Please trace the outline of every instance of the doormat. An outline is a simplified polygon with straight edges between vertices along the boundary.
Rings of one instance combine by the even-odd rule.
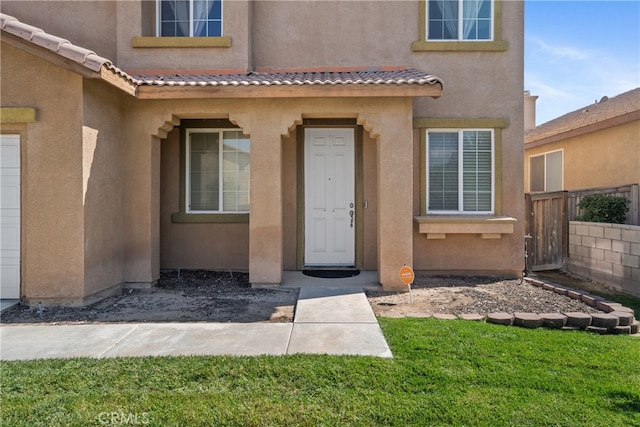
[[[353,277],[359,275],[360,270],[336,270],[320,269],[315,270],[303,270],[303,274],[311,277],[322,278],[344,278]]]

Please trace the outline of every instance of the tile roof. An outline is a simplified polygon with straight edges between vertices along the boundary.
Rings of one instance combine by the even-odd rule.
[[[442,87],[443,83],[440,78],[415,69],[380,69],[329,71],[301,71],[273,71],[265,72],[251,71],[243,73],[210,73],[190,74],[188,70],[173,74],[130,74],[116,67],[111,60],[98,55],[92,51],[76,45],[65,39],[49,34],[41,29],[24,23],[12,16],[0,12],[0,30],[41,47],[73,61],[91,71],[101,74],[106,68],[132,88],[132,94],[136,93],[135,88],[142,86],[173,87],[197,87],[216,86],[220,87],[275,86],[302,86],[395,85],[399,86],[412,85],[433,85],[438,84]]]
[[[140,86],[179,86],[183,87],[196,86],[278,86],[327,85],[431,85],[438,84],[442,85],[442,81],[438,77],[413,69],[401,69],[399,70],[372,70],[350,71],[322,71],[306,72],[302,71],[290,72],[253,72],[230,74],[202,74],[194,75],[184,74],[162,75],[136,75],[132,76]]]
[[[111,61],[106,58],[100,56],[89,50],[73,44],[67,40],[47,33],[41,29],[24,23],[12,16],[0,13],[0,27],[3,31],[33,43],[34,44],[49,50],[55,52],[64,57],[80,64],[93,71],[99,71],[102,66],[106,64],[111,64]]]
[[[542,124],[530,130],[525,133],[525,144],[533,143],[542,139],[555,137],[568,132],[576,131],[593,125],[600,124],[608,120],[618,118],[628,114],[640,112],[640,87],[611,98],[603,97],[600,101]]]
[[[113,64],[111,60],[101,56],[90,50],[74,44],[67,40],[48,33],[41,29],[27,24],[20,21],[14,17],[0,12],[0,29],[5,32],[30,42],[75,62],[91,71],[100,72],[103,67],[108,69],[121,78],[125,80],[130,84],[134,83],[132,78]]]

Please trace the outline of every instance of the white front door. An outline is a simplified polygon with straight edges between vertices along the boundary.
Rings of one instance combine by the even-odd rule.
[[[355,266],[355,184],[354,161],[354,128],[305,128],[305,254],[304,265],[309,266]]]
[[[0,142],[0,299],[20,299],[20,138],[16,135],[0,135]]]

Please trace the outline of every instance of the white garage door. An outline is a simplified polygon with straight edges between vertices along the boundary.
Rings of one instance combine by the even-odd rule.
[[[20,139],[18,135],[0,135],[0,142],[0,299],[18,299],[20,295]]]

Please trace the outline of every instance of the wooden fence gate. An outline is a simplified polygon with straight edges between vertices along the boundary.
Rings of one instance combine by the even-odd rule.
[[[537,271],[563,268],[565,260],[568,254],[568,246],[567,193],[561,190],[560,192],[533,194],[529,193],[525,194],[525,229],[530,237],[527,241],[527,271]]]
[[[607,187],[578,190],[543,193],[525,193],[525,229],[530,238],[527,239],[527,257],[526,270],[531,271],[537,271],[563,268],[568,256],[568,231],[569,221],[574,221],[581,211],[578,205],[584,196],[596,194],[605,194],[625,197],[630,201],[627,214],[626,223],[632,225],[639,225],[640,221],[639,205],[640,193],[638,184],[631,184],[615,187]]]

